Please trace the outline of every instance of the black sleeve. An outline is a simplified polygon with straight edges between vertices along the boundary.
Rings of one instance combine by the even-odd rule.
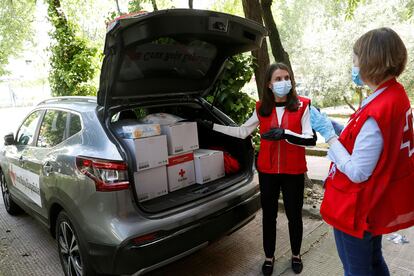
[[[311,138],[303,138],[288,134],[284,134],[284,137],[289,143],[297,145],[306,146],[314,146],[316,145],[317,137],[315,130],[312,129],[313,133],[313,137]]]

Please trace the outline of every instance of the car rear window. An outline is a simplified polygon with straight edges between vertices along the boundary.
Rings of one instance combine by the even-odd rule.
[[[167,37],[162,37],[150,42],[131,46],[127,48],[124,55],[120,72],[120,81],[127,81],[158,77],[163,78],[168,78],[201,79],[206,75],[217,55],[217,48],[212,44],[200,40],[184,38],[179,40],[175,38]]]

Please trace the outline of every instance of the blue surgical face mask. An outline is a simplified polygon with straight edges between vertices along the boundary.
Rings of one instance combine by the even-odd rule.
[[[364,84],[364,83],[361,78],[360,75],[360,68],[355,66],[353,66],[352,69],[352,79],[355,84],[359,86],[363,86]]]
[[[281,80],[283,81],[278,81],[273,83],[272,86],[272,90],[275,96],[279,97],[283,97],[287,95],[290,91],[292,87],[291,81],[289,80]]]

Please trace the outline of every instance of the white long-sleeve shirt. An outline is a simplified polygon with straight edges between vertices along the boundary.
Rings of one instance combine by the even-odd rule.
[[[227,135],[243,139],[252,133],[259,125],[259,121],[256,110],[255,110],[252,115],[245,123],[238,127],[227,126],[216,124],[213,125],[213,130],[223,133]],[[287,138],[287,141],[296,144],[301,144],[296,142],[297,140],[306,139],[306,140],[314,138],[314,134],[311,127],[310,118],[309,106],[307,106],[305,110],[301,120],[302,128],[302,133],[297,133],[292,131],[288,129],[285,129],[285,135],[293,137],[297,139],[291,139]],[[282,118],[285,111],[285,106],[277,107],[276,108],[277,117],[279,125],[281,125]]]
[[[383,149],[383,139],[381,131],[377,123],[374,118],[369,117],[364,123],[356,138],[352,154],[350,154],[340,142],[336,139],[330,143],[330,148],[328,152],[328,156],[331,161],[333,161],[334,165],[331,169],[332,174],[337,168],[348,177],[353,183],[360,183],[366,181],[372,174],[377,164]],[[362,108],[384,91],[387,88],[383,88],[378,90],[365,99],[361,104],[361,108]]]

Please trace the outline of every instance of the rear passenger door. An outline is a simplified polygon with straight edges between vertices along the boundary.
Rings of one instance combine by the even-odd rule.
[[[31,151],[26,153],[26,168],[31,174],[39,179],[40,197],[40,201],[36,202],[32,207],[40,216],[40,217],[46,224],[48,216],[45,199],[45,194],[51,190],[47,189],[54,183],[53,157],[56,150],[58,150],[59,146],[67,137],[66,132],[68,117],[68,112],[60,110],[48,109],[45,113],[41,122],[35,144]]]
[[[47,210],[49,209],[51,203],[51,199],[56,198],[62,199],[62,187],[69,189],[80,189],[73,177],[75,165],[73,158],[73,152],[79,143],[79,139],[74,135],[81,131],[82,127],[80,115],[74,113],[66,110],[48,109],[45,114],[40,126],[36,146],[36,150],[33,154],[32,162],[31,166],[34,173],[38,173],[40,177],[42,199],[43,203],[41,211],[44,218],[48,218]]]

